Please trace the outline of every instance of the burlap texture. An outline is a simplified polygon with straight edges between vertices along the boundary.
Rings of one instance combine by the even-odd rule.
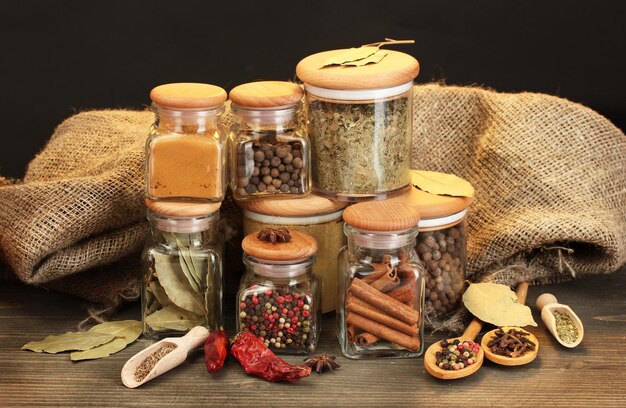
[[[414,132],[413,167],[453,173],[470,180],[476,189],[476,199],[469,212],[468,278],[473,281],[490,280],[512,284],[522,280],[551,281],[617,270],[626,260],[626,136],[606,119],[584,106],[551,96],[530,93],[504,94],[478,88],[452,87],[431,84],[414,87]],[[142,201],[144,142],[154,115],[149,112],[112,110],[85,112],[71,117],[58,127],[49,143],[30,164],[25,179],[19,184],[0,183],[0,244],[2,259],[25,283],[49,285],[99,302],[114,303],[122,297],[135,296],[139,273],[132,260],[137,258],[147,232]],[[229,200],[221,211],[236,220],[236,207]],[[462,316],[458,315],[447,321],[446,328],[459,329]],[[227,125],[232,120],[227,112],[224,118]]]

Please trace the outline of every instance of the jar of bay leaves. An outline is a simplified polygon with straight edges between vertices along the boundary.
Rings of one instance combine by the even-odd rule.
[[[262,340],[266,346],[277,353],[302,354],[315,351],[319,337],[321,312],[320,308],[321,298],[319,278],[312,272],[318,242],[311,235],[295,230],[266,228],[247,235],[241,244],[244,252],[243,261],[246,267],[246,272],[242,278],[237,298],[237,331],[249,331]]]
[[[343,354],[347,357],[355,359],[381,357],[406,358],[419,356],[423,351],[424,270],[414,250],[419,214],[405,204],[390,200],[354,204],[344,211],[345,229],[349,244],[339,253],[340,279],[338,294],[338,338]]]
[[[314,237],[318,243],[317,260],[313,266],[313,272],[322,280],[322,300],[321,309],[323,314],[335,310],[338,278],[337,257],[338,252],[345,244],[342,215],[345,203],[334,201],[314,194],[310,194],[304,198],[281,200],[252,200],[239,203],[244,209],[244,235],[267,227],[278,228],[282,227],[307,233]]]
[[[441,318],[457,310],[461,305],[462,296],[465,288],[467,230],[466,214],[473,198],[467,197],[432,194],[413,187],[410,192],[397,199],[405,199],[406,203],[420,213],[421,217],[418,225],[420,232],[416,241],[416,251],[422,262],[426,271],[425,304],[426,311],[431,318]]]
[[[156,87],[150,93],[155,119],[146,144],[146,166],[145,185],[147,198],[153,200],[219,202],[224,199],[227,183],[226,159],[227,133],[221,124],[221,116],[224,111],[224,104],[227,95],[223,89],[214,85],[195,83],[173,83]]]
[[[239,85],[230,91],[231,109],[236,116],[236,121],[231,128],[231,138],[234,143],[231,176],[232,189],[236,199],[241,200],[270,197],[277,198],[291,198],[306,195],[310,190],[310,162],[309,143],[305,133],[300,126],[300,111],[303,92],[300,86],[290,82],[272,81],[260,81]]]
[[[217,235],[217,225],[220,203],[208,204],[178,203],[147,201],[148,215],[151,231],[142,254],[142,268],[143,274],[141,295],[143,331],[144,336],[150,339],[157,339],[173,335],[181,335],[199,324],[210,330],[222,327],[222,248]]]
[[[341,61],[349,50],[333,50],[312,55],[299,62],[296,72],[305,85],[308,120],[308,133],[311,144],[313,190],[330,198],[347,201],[356,201],[387,198],[404,192],[410,181],[412,130],[412,93],[413,81],[419,70],[419,64],[412,56],[397,51],[381,50],[383,57],[380,61],[359,66],[341,65]]]

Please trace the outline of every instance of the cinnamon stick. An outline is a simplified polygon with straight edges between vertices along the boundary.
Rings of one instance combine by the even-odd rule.
[[[397,287],[400,283],[400,279],[395,268],[389,269],[389,271],[373,282],[369,284],[376,289],[384,293],[388,292]]]
[[[355,343],[359,346],[364,347],[371,346],[378,342],[380,338],[370,333],[362,333],[357,335],[354,339],[354,343]]]
[[[384,312],[410,325],[416,325],[420,317],[418,311],[396,300],[356,278],[351,281],[349,291],[359,298],[366,302],[375,306]]]
[[[347,336],[349,341],[354,342],[355,340],[356,332],[356,328],[352,325],[348,325],[347,328]]]
[[[376,322],[353,312],[350,312],[347,317],[347,324],[356,326],[366,332],[413,351],[419,350],[421,343],[420,339],[416,336],[410,336]]]
[[[416,289],[414,284],[412,285],[403,285],[385,294],[386,295],[404,304],[412,305],[416,297]]]
[[[413,335],[417,334],[417,326],[407,324],[397,319],[386,314],[379,309],[365,302],[354,296],[350,296],[345,309],[350,312],[354,312],[389,327],[409,335]]]
[[[374,263],[376,264],[371,264],[374,269],[374,271],[368,274],[361,278],[366,283],[370,284],[374,282],[386,274],[392,269],[388,264]]]

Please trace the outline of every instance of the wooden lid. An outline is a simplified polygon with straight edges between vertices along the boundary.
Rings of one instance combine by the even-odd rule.
[[[199,83],[172,83],[158,86],[152,89],[150,96],[151,100],[157,105],[161,107],[184,109],[194,109],[219,107],[225,102],[227,95],[225,90],[220,87],[214,85]]]
[[[301,87],[294,83],[282,81],[261,81],[243,84],[236,87],[231,90],[229,96],[230,100],[236,105],[246,107],[259,107],[259,108],[284,106],[296,104],[302,99],[303,91]]]
[[[419,72],[419,63],[415,58],[408,54],[392,50],[384,49],[388,54],[378,63],[359,66],[323,66],[328,59],[347,50],[339,49],[310,55],[299,62],[296,68],[297,75],[304,83],[323,88],[334,89],[370,89],[397,86],[413,81]]]
[[[374,231],[399,231],[414,227],[418,224],[420,217],[419,213],[409,206],[399,200],[389,199],[390,200],[364,202],[355,204],[346,208],[343,214],[344,221],[349,225],[358,229]]]
[[[288,230],[292,238],[289,242],[279,242],[273,243],[257,239],[258,231],[249,234],[242,240],[242,247],[244,252],[253,257],[266,260],[279,261],[283,261],[300,260],[312,257],[316,254],[318,248],[318,244],[314,237],[306,233],[294,230]]]
[[[218,211],[221,205],[221,202],[215,203],[201,203],[181,202],[155,201],[146,199],[145,203],[148,209],[153,212],[164,216],[177,217],[199,217],[208,215]]]
[[[335,201],[319,196],[313,194],[309,194],[302,198],[274,200],[251,200],[239,201],[238,204],[246,210],[266,215],[285,217],[304,217],[328,214],[341,210],[347,205],[347,203]]]
[[[468,208],[474,199],[470,197],[460,197],[434,194],[423,191],[417,188],[413,187],[410,191],[400,196],[396,197],[390,200],[396,200],[402,202],[416,210],[420,215],[422,219],[439,218],[456,214]]]

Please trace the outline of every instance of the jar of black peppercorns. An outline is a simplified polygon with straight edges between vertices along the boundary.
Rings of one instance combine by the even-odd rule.
[[[410,192],[403,196],[412,207],[419,211],[421,218],[418,225],[420,232],[416,240],[416,251],[422,262],[426,271],[425,306],[426,312],[431,319],[441,318],[457,310],[461,304],[461,299],[465,289],[466,254],[467,236],[466,214],[472,201],[471,197],[460,197],[432,194],[413,187]]]
[[[270,197],[298,197],[306,194],[310,191],[309,170],[309,142],[299,124],[298,117],[303,91],[298,85],[289,82],[273,81],[259,81],[236,86],[230,93],[231,109],[237,116],[237,120],[231,129],[231,139],[234,144],[231,175],[232,190],[236,199],[244,199]]]
[[[315,239],[306,233],[279,228],[266,228],[246,236],[242,243],[244,253],[243,260],[247,270],[242,278],[237,298],[237,331],[249,331],[263,341],[266,346],[276,353],[305,354],[316,349],[320,331],[321,306],[321,293],[320,280],[312,271],[318,245]]]

